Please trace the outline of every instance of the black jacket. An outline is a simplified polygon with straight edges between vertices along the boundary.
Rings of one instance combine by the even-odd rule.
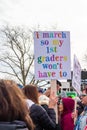
[[[9,122],[0,122],[0,130],[29,130],[26,125],[25,122],[16,120],[15,121]]]
[[[46,111],[43,107],[39,105],[33,104],[30,109],[30,115],[33,121],[36,126],[35,130],[44,130],[42,129],[47,130],[55,130],[56,124],[56,115],[54,109],[48,108],[48,111]]]
[[[84,106],[81,101],[79,102],[77,102],[77,104],[78,116],[84,111],[85,104]]]

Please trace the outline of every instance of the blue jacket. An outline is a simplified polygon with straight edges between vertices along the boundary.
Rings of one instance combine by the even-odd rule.
[[[76,122],[75,129],[73,130],[84,130],[84,129],[87,124],[87,107],[85,107],[84,110],[83,115],[80,115],[78,118]]]

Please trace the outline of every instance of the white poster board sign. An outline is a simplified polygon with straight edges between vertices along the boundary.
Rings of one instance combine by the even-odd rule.
[[[35,69],[35,79],[41,80],[46,79],[44,80],[51,79],[71,79],[71,68],[70,51],[70,32],[66,31],[36,31],[38,32],[34,32],[34,46],[35,62],[34,61]]]
[[[73,74],[72,85],[73,87],[77,92],[79,95],[81,91],[81,67],[79,62],[76,56],[74,55],[73,68]]]

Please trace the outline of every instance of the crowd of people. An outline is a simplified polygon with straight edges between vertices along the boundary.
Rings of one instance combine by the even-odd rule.
[[[83,90],[81,95],[79,96],[79,100],[74,99],[71,97],[64,97],[60,96],[58,92],[59,92],[62,85],[61,84],[58,80],[56,83],[57,83],[57,95],[55,95],[54,91],[51,91],[51,88],[50,88],[44,92],[43,93],[42,89],[33,84],[28,84],[22,88],[19,88],[17,83],[11,80],[0,79],[0,130],[19,130],[17,129],[24,130],[86,130],[87,128],[87,93],[86,89]],[[58,125],[56,122],[56,114],[58,114]],[[55,112],[55,107],[56,105],[58,109],[58,113]]]

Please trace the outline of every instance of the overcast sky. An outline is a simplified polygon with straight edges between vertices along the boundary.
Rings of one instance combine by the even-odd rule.
[[[72,62],[73,58],[74,53],[77,57],[81,65],[82,69],[86,68],[86,66],[83,60],[84,55],[87,54],[87,0],[0,0],[0,26],[1,26],[8,23],[8,24],[15,25],[25,25],[30,27],[30,25],[33,26],[37,26],[38,24],[42,26],[48,27],[49,26],[57,25],[59,30],[57,31],[70,31],[71,52],[71,60]]]

